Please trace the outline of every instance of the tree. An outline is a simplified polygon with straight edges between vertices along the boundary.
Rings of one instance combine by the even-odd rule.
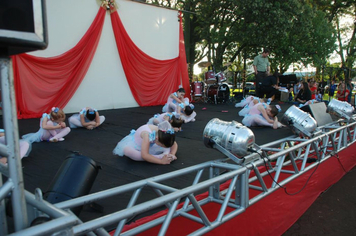
[[[338,43],[336,51],[340,58],[341,62],[341,67],[344,71],[345,79],[348,80],[352,74],[351,72],[356,72],[351,68],[355,67],[356,57],[356,2],[353,0],[337,0],[333,1],[329,0],[318,0],[317,3],[319,8],[326,13],[329,21],[333,23],[336,29],[336,34]],[[342,24],[341,21],[349,16],[352,20],[347,24]]]
[[[184,14],[184,28],[187,56],[187,60],[191,68],[199,60],[205,56],[212,62],[217,71],[224,70],[223,63],[238,61],[234,64],[243,62],[256,56],[262,48],[269,47],[272,51],[271,60],[273,69],[278,69],[283,73],[293,62],[298,63],[318,65],[325,64],[326,60],[333,48],[335,40],[333,28],[321,9],[315,6],[315,2],[311,1],[289,0],[223,0],[219,1],[213,0],[200,1],[194,0],[176,0],[175,5],[170,1],[155,0],[156,4],[173,7],[183,10]]]
[[[247,27],[249,35],[253,35],[253,41],[249,40],[251,46],[257,49],[265,46],[269,47],[272,52],[271,60],[273,69],[282,72],[286,71],[292,63],[301,63],[306,66],[309,64],[315,64],[326,60],[333,50],[333,46],[335,42],[332,25],[325,19],[324,13],[316,9],[312,4],[308,4],[304,1],[289,0],[287,1],[266,1],[244,0],[245,8],[248,17],[244,18],[250,23]],[[263,32],[262,38],[259,32]]]
[[[271,60],[273,69],[278,69],[282,72],[286,70],[294,62],[299,62],[305,65],[312,64],[323,64],[334,49],[335,38],[332,25],[325,19],[325,15],[313,5],[303,1],[295,0],[244,0],[232,1],[214,1],[204,5],[203,8],[205,22],[209,23],[209,26],[202,30],[204,40],[201,45],[207,47],[210,59],[218,70],[221,69],[223,63],[227,61],[232,62],[244,52],[244,56],[252,60],[264,46],[270,48],[272,52]]]

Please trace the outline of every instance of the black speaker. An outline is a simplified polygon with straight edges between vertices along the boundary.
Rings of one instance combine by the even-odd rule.
[[[279,78],[279,83],[280,85],[295,84],[297,83],[297,79],[296,74],[289,74],[287,75],[280,75]]]
[[[0,0],[0,56],[8,56],[17,54],[46,48],[48,44],[45,4],[45,0]]]
[[[330,114],[326,112],[327,108],[324,102],[318,102],[320,103],[316,103],[304,106],[300,108],[302,110],[311,114],[316,121],[318,126],[323,126],[329,123],[332,123],[333,121],[333,120]]]
[[[77,154],[74,154],[67,157],[56,174],[44,196],[44,199],[53,204],[64,201],[68,200],[88,194],[92,186],[100,168],[95,161],[88,157]],[[83,207],[79,206],[71,209],[74,214],[79,215]]]

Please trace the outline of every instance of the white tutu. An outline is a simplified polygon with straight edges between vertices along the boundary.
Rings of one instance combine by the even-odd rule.
[[[190,116],[184,115],[186,114],[181,114],[180,117],[185,123],[192,122],[190,121],[194,122],[195,121],[196,113],[194,110]]]
[[[273,127],[273,123],[268,123],[266,119],[263,116],[259,114],[249,115],[249,114],[245,116],[242,121],[242,124],[248,127],[255,126],[268,126]]]
[[[113,152],[113,154],[121,156],[124,156],[124,151],[125,147],[130,146],[134,147],[137,150],[141,150],[141,147],[135,144],[134,135],[136,131],[134,130],[132,130],[129,135],[128,135],[121,140],[114,149]]]
[[[247,99],[243,98],[240,102],[235,104],[236,109],[237,108],[246,106],[249,102]]]
[[[248,114],[250,110],[251,107],[247,105],[242,109],[240,110],[238,114],[240,115],[238,116],[244,116]]]

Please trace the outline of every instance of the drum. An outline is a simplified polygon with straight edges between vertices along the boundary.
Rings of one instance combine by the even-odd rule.
[[[217,103],[217,99],[218,91],[219,86],[217,85],[209,85],[207,89],[206,94],[207,99],[215,103]]]
[[[224,83],[220,85],[209,85],[207,89],[207,99],[215,103],[224,103],[228,101],[230,97],[230,90],[228,85]]]
[[[216,74],[216,77],[219,84],[220,84],[226,81],[226,77],[224,73],[225,72],[220,72]]]
[[[208,84],[215,84],[217,81],[215,75],[215,73],[214,72],[210,70],[211,71],[206,72],[205,75],[205,82]]]
[[[191,83],[192,93],[194,98],[195,97],[202,96],[203,94],[204,86],[203,82],[199,81],[194,81],[196,82]]]
[[[220,100],[220,102],[224,103],[228,101],[230,97],[230,89],[228,85],[229,84],[223,83],[220,86],[219,84],[218,93],[218,100]]]

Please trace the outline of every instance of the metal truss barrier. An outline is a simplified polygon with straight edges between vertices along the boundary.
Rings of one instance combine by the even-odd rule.
[[[5,154],[9,157],[8,166],[0,165],[1,173],[9,178],[4,184],[0,175],[0,236],[9,234],[7,218],[5,212],[5,199],[11,196],[13,213],[14,231],[10,235],[91,235],[110,235],[106,228],[116,224],[115,235],[134,235],[161,224],[159,235],[165,235],[172,220],[179,216],[200,224],[200,228],[190,235],[201,235],[215,228],[242,213],[251,205],[259,201],[279,188],[332,157],[355,142],[355,130],[356,122],[349,120],[340,120],[320,128],[321,132],[311,138],[302,138],[295,136],[288,137],[259,147],[251,154],[243,158],[240,165],[228,158],[204,163],[169,173],[135,182],[103,191],[55,204],[51,204],[42,199],[42,190],[36,189],[34,194],[24,190],[19,153],[15,110],[13,86],[8,71],[8,61],[1,63],[1,79],[4,110],[13,115],[4,115],[5,123],[7,146],[0,146],[1,155]],[[83,222],[68,209],[96,202],[112,197],[119,199],[121,195],[131,196],[125,208],[87,222]],[[124,225],[134,216],[163,207],[167,208],[166,214],[123,233]],[[172,180],[188,174],[192,181],[184,188],[178,189],[168,184]],[[209,203],[219,204],[220,208],[215,217],[208,216],[215,221],[210,221],[204,208]],[[152,191],[157,197],[139,204],[139,197],[145,191]],[[34,226],[29,226],[31,221],[39,217],[48,217],[50,221]],[[261,192],[253,197],[248,194],[250,189]],[[315,158],[316,162],[307,164],[308,158]],[[207,193],[204,197],[196,198],[200,193]],[[5,87],[10,92],[5,92]],[[8,150],[6,154],[4,147]]]

